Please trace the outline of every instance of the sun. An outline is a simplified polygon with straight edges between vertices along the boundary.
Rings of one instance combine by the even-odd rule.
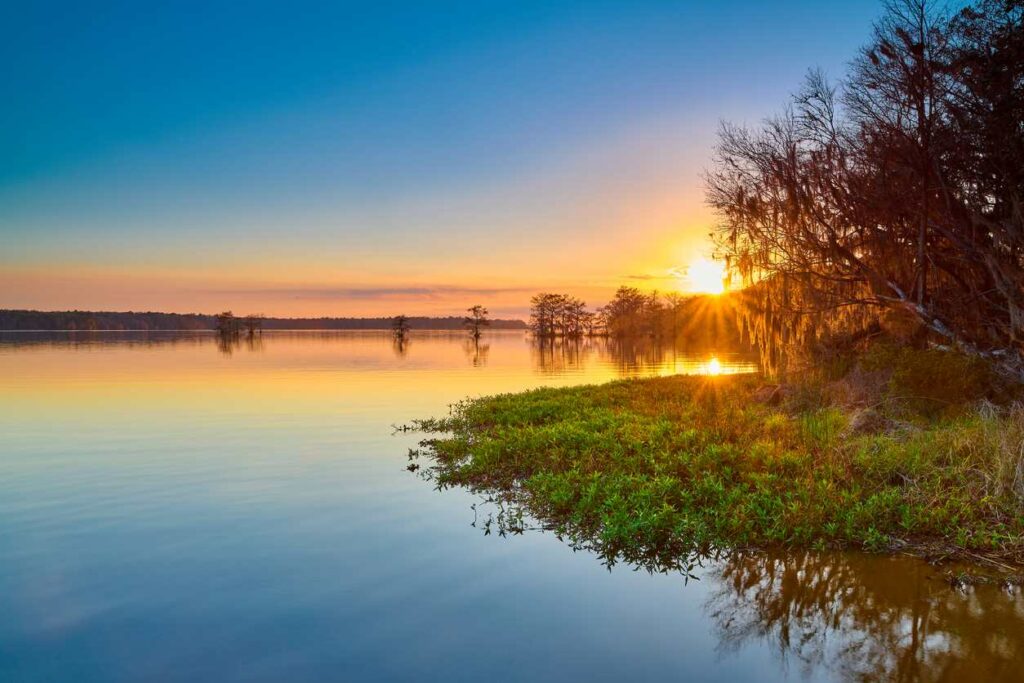
[[[719,262],[702,257],[691,262],[686,272],[684,283],[688,290],[695,293],[710,294],[716,295],[721,294],[725,291],[725,283],[726,275],[723,265]]]

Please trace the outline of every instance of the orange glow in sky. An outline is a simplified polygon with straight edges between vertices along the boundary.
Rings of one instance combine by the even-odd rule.
[[[715,218],[703,191],[720,121],[758,121],[787,99],[809,64],[839,74],[878,12],[878,0],[837,3],[746,3],[742,12],[716,3],[503,3],[499,9],[440,12],[408,2],[409,16],[369,2],[356,22],[347,3],[326,3],[320,12],[296,12],[282,7],[249,8],[245,23],[229,12],[196,14],[173,3],[159,3],[161,20],[110,10],[120,30],[24,5],[37,30],[16,31],[10,49],[19,67],[0,72],[17,101],[0,131],[0,179],[0,309],[262,313],[274,317],[456,315],[479,303],[497,317],[527,317],[531,295],[544,291],[578,296],[592,309],[606,304],[619,286],[702,294],[724,292],[720,266],[707,258]]]

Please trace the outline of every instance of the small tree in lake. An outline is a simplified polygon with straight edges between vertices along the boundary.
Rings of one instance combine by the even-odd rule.
[[[392,326],[394,337],[399,341],[404,341],[411,328],[409,318],[405,315],[399,315],[392,319]]]
[[[540,293],[531,297],[530,322],[530,328],[534,335],[539,338],[554,336],[556,303],[557,295],[546,293]]]
[[[232,311],[225,311],[216,316],[216,332],[223,337],[234,337],[238,336],[241,328],[241,321],[233,315]]]
[[[650,331],[645,315],[656,300],[654,297],[645,294],[637,288],[623,286],[618,288],[613,298],[602,310],[607,330],[613,336],[639,336]]]
[[[531,298],[530,328],[536,338],[549,338],[560,337],[577,339],[586,335],[593,334],[598,324],[597,317],[594,313],[587,310],[585,302],[571,295],[548,293],[540,293]]]
[[[249,337],[254,337],[257,333],[262,334],[262,328],[264,317],[262,314],[252,314],[247,316],[241,323],[245,328]]]
[[[580,338],[586,333],[593,315],[587,311],[585,302],[575,297],[567,296],[563,298],[562,309],[562,336],[569,338]]]
[[[480,305],[476,305],[466,310],[470,315],[464,318],[464,324],[473,339],[480,339],[482,328],[489,326],[491,321],[488,318],[488,310],[484,307]]]

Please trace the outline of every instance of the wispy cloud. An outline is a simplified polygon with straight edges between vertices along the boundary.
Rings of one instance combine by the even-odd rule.
[[[639,274],[632,274],[630,275],[625,275],[626,279],[641,281],[655,281],[677,279],[673,276],[667,275]]]
[[[688,273],[688,268],[680,266],[669,268],[666,272],[659,274],[632,274],[624,276],[628,279],[642,281],[660,281],[669,280],[673,281],[686,278]]]

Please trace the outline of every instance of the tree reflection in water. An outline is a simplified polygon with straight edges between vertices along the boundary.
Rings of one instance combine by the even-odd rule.
[[[531,351],[533,365],[540,373],[559,375],[567,371],[580,370],[584,367],[586,357],[591,353],[596,340],[589,338],[558,338],[539,338],[532,340]]]
[[[673,344],[667,340],[647,337],[627,338],[601,337],[559,338],[538,338],[531,340],[531,354],[534,367],[543,374],[554,375],[584,371],[589,363],[612,368],[617,376],[623,378],[649,376],[652,372],[701,373],[709,356],[716,356],[726,359],[723,365],[724,372],[751,372],[756,370],[756,358],[749,349],[731,349],[727,347],[705,348],[691,348]]]
[[[537,338],[532,343],[534,366],[544,374],[558,374],[574,370],[582,370],[591,358],[616,369],[619,375],[625,377],[637,375],[648,369],[658,367],[664,364],[673,351],[671,345],[654,339],[642,338],[635,339],[595,338],[562,338]]]
[[[488,534],[517,535],[530,530],[550,530],[575,550],[590,550],[610,569],[619,563],[653,573],[678,573],[687,579],[698,578],[710,591],[704,608],[715,629],[723,657],[755,644],[767,644],[774,650],[783,669],[795,666],[807,680],[948,682],[957,681],[1024,681],[1024,598],[1020,590],[996,583],[959,590],[951,587],[943,570],[918,559],[847,552],[773,551],[697,551],[687,547],[623,549],[606,545],[599,531],[544,520],[512,502],[516,495],[477,491],[485,496],[474,508],[474,525]]]
[[[392,340],[392,349],[396,357],[404,358],[408,353],[410,342],[408,338],[395,336]]]
[[[807,676],[826,669],[844,681],[1021,681],[1024,677],[1024,601],[1020,594],[991,584],[962,592],[951,588],[936,569],[914,558],[893,558],[850,553],[821,553],[790,551],[783,553],[733,553],[711,573],[715,588],[705,608],[716,624],[722,652],[734,651],[753,641],[771,642],[784,662],[795,661]]]
[[[490,350],[490,344],[481,341],[481,339],[476,337],[472,337],[463,341],[463,351],[473,367],[479,367],[486,366]]]
[[[249,352],[259,352],[263,351],[263,339],[262,335],[256,336],[235,336],[216,334],[213,336],[218,350],[222,355],[231,356],[237,350],[244,348]]]

